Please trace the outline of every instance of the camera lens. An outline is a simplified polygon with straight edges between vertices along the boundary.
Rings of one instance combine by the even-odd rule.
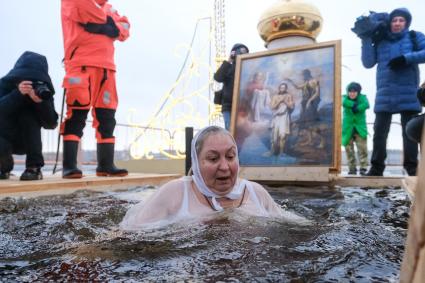
[[[49,99],[52,95],[52,93],[48,86],[45,82],[39,81],[35,81],[37,82],[33,82],[33,88],[35,92],[35,93],[40,99],[45,100]]]

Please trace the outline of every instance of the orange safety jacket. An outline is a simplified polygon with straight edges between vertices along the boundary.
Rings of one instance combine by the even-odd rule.
[[[65,55],[64,60],[65,68],[68,69],[73,67],[90,66],[105,68],[115,70],[114,55],[114,44],[115,39],[104,35],[89,33],[79,24],[94,23],[101,24],[106,23],[107,16],[111,16],[115,22],[120,32],[117,38],[120,41],[125,41],[129,36],[129,31],[130,25],[128,19],[124,16],[120,16],[116,10],[105,0],[62,0],[61,9],[62,25]]]

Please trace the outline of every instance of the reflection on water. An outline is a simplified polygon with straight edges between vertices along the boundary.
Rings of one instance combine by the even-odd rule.
[[[404,247],[408,214],[410,204],[404,192],[399,189],[378,190],[374,189],[346,188],[335,190],[324,188],[271,188],[272,195],[280,205],[313,221],[311,225],[304,225],[260,218],[250,218],[233,213],[224,213],[202,223],[184,223],[156,230],[137,233],[121,232],[117,228],[127,209],[140,199],[144,199],[155,190],[151,187],[136,187],[123,192],[107,193],[80,191],[70,195],[42,197],[34,199],[0,199],[0,281],[112,281],[116,280],[153,281],[177,281],[181,280],[239,282],[253,281],[330,282],[397,282]]]

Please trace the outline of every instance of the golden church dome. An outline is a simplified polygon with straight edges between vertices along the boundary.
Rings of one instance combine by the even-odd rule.
[[[260,18],[257,28],[262,39],[267,43],[275,39],[290,36],[302,36],[314,39],[317,37],[321,30],[323,21],[319,10],[314,6],[302,0],[279,0],[265,11]]]

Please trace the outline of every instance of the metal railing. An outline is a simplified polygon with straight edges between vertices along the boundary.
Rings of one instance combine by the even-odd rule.
[[[184,135],[178,135],[176,131],[165,129],[120,123],[117,123],[114,134],[116,138],[116,158],[126,160],[131,159],[130,152],[131,145],[136,137],[140,135],[140,131],[143,129],[142,144],[144,137],[150,136],[149,142],[156,139],[157,144],[149,144],[149,148],[152,152],[154,158],[164,159],[168,157],[160,153],[161,151],[170,152],[174,152],[181,148],[176,148],[176,145],[183,146],[184,153]],[[83,160],[88,162],[96,160],[95,153],[96,149],[95,132],[91,126],[87,124],[84,130],[84,134],[81,143],[81,147],[84,154]],[[53,130],[42,130],[43,150],[47,160],[54,160],[54,154],[56,153],[58,129]],[[388,150],[387,165],[401,165],[403,156],[401,148],[394,149],[390,146]],[[368,143],[369,155],[372,148],[373,126],[373,122],[367,122],[369,132]],[[401,123],[399,122],[392,122],[390,133],[400,133],[397,137],[401,137]],[[346,165],[346,158],[343,146],[342,149],[342,165]],[[62,146],[60,146],[58,151],[62,152]],[[161,143],[160,140],[167,141]],[[87,121],[88,124],[92,121]]]
[[[171,154],[180,151],[184,155],[184,131],[174,130],[174,131],[167,129],[126,124],[122,123],[117,123],[115,128],[114,135],[116,139],[115,150],[116,158],[126,160],[131,159],[130,153],[133,149],[134,143],[139,143],[148,150],[147,154],[152,158],[164,159]],[[96,161],[96,147],[95,130],[89,125],[93,122],[88,120],[81,141],[81,150],[83,153],[82,160],[85,162]],[[43,153],[46,160],[54,160],[57,148],[58,136],[59,127],[54,130],[42,130]],[[59,149],[59,160],[61,160],[62,144],[62,139],[61,137]],[[145,155],[140,158],[146,158]]]

